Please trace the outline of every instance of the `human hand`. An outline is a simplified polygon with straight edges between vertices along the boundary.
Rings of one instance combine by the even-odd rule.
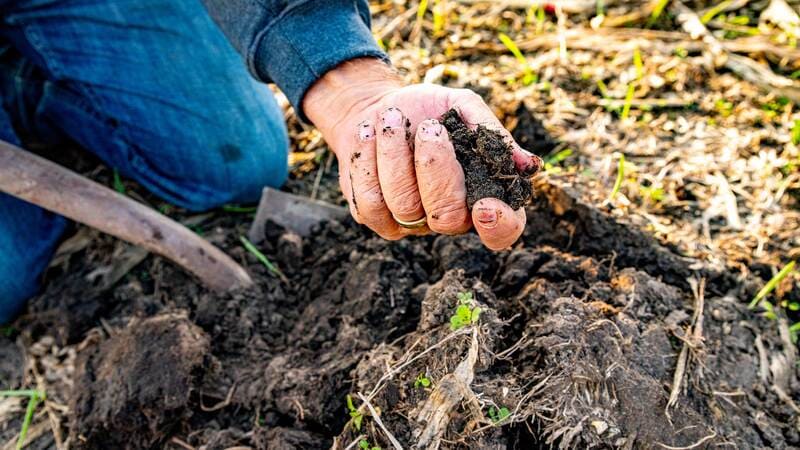
[[[307,92],[303,105],[307,116],[320,130],[337,156],[340,172],[340,185],[356,221],[367,226],[384,238],[394,240],[409,235],[425,234],[431,231],[443,234],[462,234],[474,226],[484,244],[493,251],[506,248],[516,241],[524,230],[526,217],[523,209],[515,211],[499,199],[485,198],[476,202],[471,213],[467,208],[465,178],[446,130],[436,119],[452,108],[458,110],[466,123],[476,126],[480,124],[498,131],[507,138],[513,149],[513,158],[519,170],[531,173],[541,165],[539,158],[523,150],[514,141],[480,96],[469,90],[430,85],[404,86],[384,63],[373,59],[358,59],[347,62],[326,74]],[[401,226],[398,221],[413,222],[424,217],[428,220],[421,228],[411,229]]]

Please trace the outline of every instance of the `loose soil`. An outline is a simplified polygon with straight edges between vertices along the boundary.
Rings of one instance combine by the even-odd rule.
[[[467,194],[467,203],[470,210],[478,200],[491,197],[500,199],[516,210],[528,203],[532,194],[531,184],[528,179],[533,173],[524,174],[517,170],[512,157],[512,150],[508,141],[498,132],[479,125],[473,130],[463,120],[457,110],[451,109],[442,118],[442,123],[447,130],[455,148],[456,156],[464,171]]]
[[[539,178],[524,237],[510,252],[487,252],[475,235],[422,237],[389,243],[352,223],[327,223],[307,239],[270,226],[262,249],[288,276],[288,284],[274,277],[237,245],[249,219],[227,215],[204,224],[205,236],[247,265],[259,288],[222,296],[205,291],[187,276],[159,258],[149,257],[111,290],[95,285],[100,254],[124,260],[126,251],[111,239],[101,239],[74,255],[69,271],[51,273],[47,291],[31,303],[28,314],[16,323],[17,336],[0,339],[0,374],[19,384],[17,341],[36,341],[46,334],[62,345],[75,344],[79,352],[71,388],[60,394],[69,403],[71,420],[65,427],[73,448],[223,448],[294,449],[344,448],[360,438],[386,449],[393,447],[363,401],[379,412],[382,425],[406,448],[483,449],[579,448],[708,448],[726,444],[742,448],[788,448],[800,445],[795,404],[800,399],[793,346],[783,325],[751,313],[745,304],[760,284],[685,258],[583,201],[567,182]],[[478,324],[453,331],[449,321],[463,292],[473,293],[470,307],[482,309]],[[357,430],[346,407],[347,394],[364,416]],[[0,430],[0,442],[10,440],[20,422],[12,421]],[[421,375],[431,381],[427,388],[415,382]],[[53,444],[41,439],[32,448],[47,448]],[[674,402],[667,406],[675,384]]]

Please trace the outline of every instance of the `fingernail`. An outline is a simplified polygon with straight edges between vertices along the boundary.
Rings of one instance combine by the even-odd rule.
[[[358,125],[358,136],[360,141],[363,142],[369,141],[375,138],[375,130],[373,125],[368,121],[364,121]]]
[[[403,127],[404,117],[401,111],[397,108],[391,107],[384,111],[381,117],[383,128],[398,128]]]
[[[496,210],[492,208],[482,207],[477,209],[477,219],[480,224],[485,228],[489,228],[490,229],[496,227],[498,223]]]
[[[443,131],[443,127],[437,120],[431,119],[420,124],[420,139],[423,141],[432,141],[437,139],[441,136]]]
[[[531,160],[523,171],[524,176],[531,176],[537,173],[544,167],[544,163],[542,159],[535,155],[531,155]]]

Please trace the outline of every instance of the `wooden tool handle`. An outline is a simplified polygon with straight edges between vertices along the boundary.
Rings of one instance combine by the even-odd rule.
[[[169,259],[198,277],[202,283],[215,290],[224,291],[251,286],[253,282],[247,272],[229,256],[177,222],[104,186],[83,177],[67,169],[8,143],[0,140],[0,191],[21,199],[146,249]]]

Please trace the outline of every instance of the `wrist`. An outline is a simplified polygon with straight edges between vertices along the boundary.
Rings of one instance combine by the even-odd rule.
[[[343,63],[329,71],[313,84],[304,97],[302,104],[303,110],[311,122],[325,135],[340,126],[346,126],[349,119],[372,106],[388,93],[402,87],[402,81],[389,65],[376,58],[357,58]]]

